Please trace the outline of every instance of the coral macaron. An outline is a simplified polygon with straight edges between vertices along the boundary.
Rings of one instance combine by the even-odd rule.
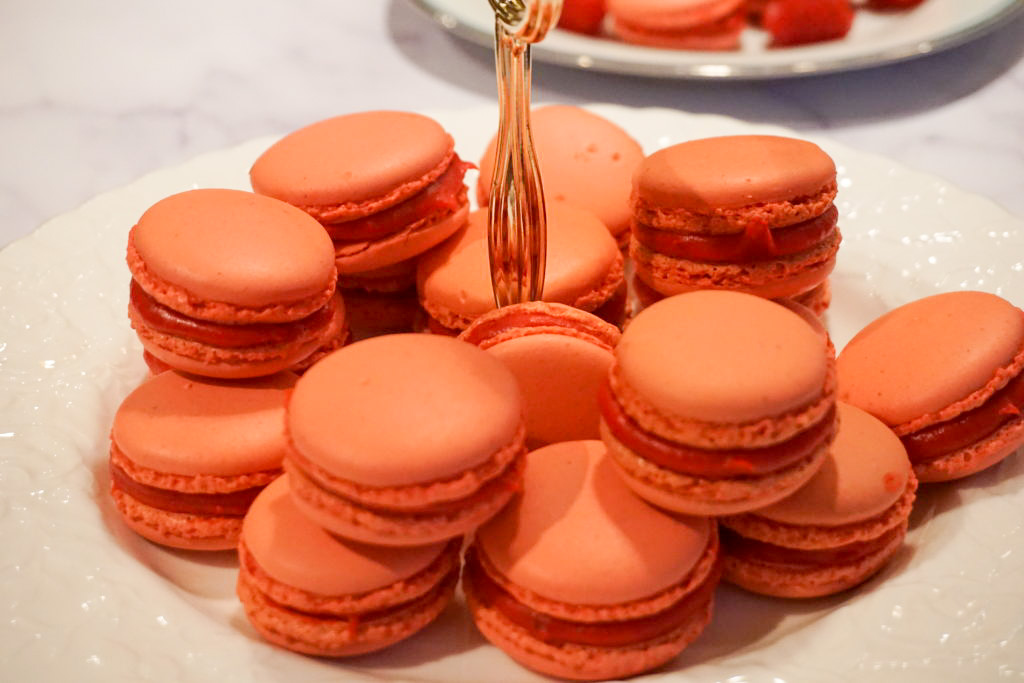
[[[881,419],[902,439],[918,477],[923,483],[958,479],[995,465],[1024,445],[1024,311],[997,295],[975,291],[960,291],[929,296],[893,309],[865,327],[850,340],[837,359],[840,398],[861,408]]]
[[[699,636],[711,618],[714,589],[720,576],[718,536],[713,520],[670,515],[647,504],[625,486],[600,441],[575,441],[550,445],[528,454],[522,495],[478,531],[467,555],[463,583],[472,617],[483,635],[521,664],[545,674],[577,680],[598,680],[636,675],[665,664]]]
[[[747,11],[747,0],[607,0],[607,12],[612,17],[612,32],[623,41],[649,46],[676,49],[709,50],[723,50],[734,49],[739,46],[740,36],[746,25]]]
[[[813,478],[792,495],[772,505],[741,515],[721,518],[725,579],[753,592],[780,597],[818,597],[843,591],[859,584],[878,572],[902,546],[918,484],[904,449],[898,438],[878,419],[853,406],[839,402],[840,429],[827,459]]]
[[[287,475],[267,487],[255,500],[241,527],[237,592],[250,623],[264,638],[281,647],[307,654],[336,657],[362,654],[388,647],[415,634],[432,622],[449,604],[457,582],[460,563],[458,542],[438,543],[406,548],[391,548],[361,544],[334,536],[307,519],[295,506],[289,491]]]
[[[243,191],[223,189],[197,189],[173,195],[154,204],[140,218],[130,232],[126,258],[132,275],[128,316],[147,354],[163,365],[194,374],[226,378],[254,377],[300,367],[316,353],[340,346],[347,336],[344,304],[336,293],[336,273],[331,245],[318,224],[302,212],[282,202]]]
[[[760,508],[790,494],[810,478],[823,461],[836,431],[834,354],[826,333],[810,311],[791,303],[789,307],[748,294],[709,290],[669,297],[644,310],[630,323],[616,348],[616,362],[599,397],[602,436],[630,486],[653,503],[686,514],[723,515]]]
[[[547,207],[547,265],[541,300],[569,305],[594,314],[613,324],[620,324],[625,315],[626,299],[623,255],[603,223],[591,212],[563,202],[552,202]],[[471,213],[467,227],[451,239],[425,255],[418,261],[417,288],[421,304],[428,316],[427,325],[430,331],[441,334],[457,335],[478,317],[496,308],[488,264],[487,209],[480,209]]]
[[[634,172],[644,158],[642,147],[632,136],[612,121],[594,112],[576,106],[554,105],[536,108],[531,114],[531,131],[547,200],[568,202],[589,210],[598,216],[622,247],[628,243],[630,232],[630,211],[629,202]],[[493,138],[479,162],[480,171],[477,184],[477,198],[479,206],[487,206],[490,194],[497,140]]]
[[[591,314],[563,304],[540,302],[528,302],[503,307],[479,317],[458,338],[485,349],[501,360],[515,374],[524,398],[528,444],[532,446],[562,441],[599,438],[597,395],[614,360],[613,350],[621,335],[618,328]]]
[[[837,193],[836,167],[829,155],[812,142],[780,136],[742,135],[693,140],[664,148],[646,158],[635,177],[632,201],[634,220],[630,250],[639,280],[663,296],[699,289],[721,289],[745,292],[772,299],[798,297],[823,284],[834,267],[841,238],[837,225],[838,213],[833,201]]]
[[[453,139],[437,121],[417,113],[397,111],[367,111],[339,116],[314,123],[287,135],[268,148],[250,168],[250,182],[255,191],[295,205],[321,222],[334,242],[338,272],[347,275],[376,270],[410,259],[444,240],[464,224],[468,209],[468,192],[462,177],[470,165],[458,160]]]
[[[289,372],[253,379],[228,381],[184,375],[169,370],[147,380],[125,398],[115,414],[111,431],[110,460],[111,496],[118,511],[131,529],[155,543],[184,549],[218,550],[235,548],[245,512],[260,490],[279,476],[286,447],[284,425],[285,401],[298,376]]]
[[[362,340],[333,353],[303,375],[288,403],[287,425],[290,447],[285,463],[297,505],[308,517],[335,533],[355,540],[386,545],[410,545],[435,542],[467,533],[496,513],[519,488],[525,440],[522,400],[514,376],[498,359],[473,345],[448,337],[419,334],[394,334]]]

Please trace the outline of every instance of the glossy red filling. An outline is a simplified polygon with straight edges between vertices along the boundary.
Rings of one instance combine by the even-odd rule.
[[[130,289],[130,302],[141,319],[152,329],[158,332],[222,348],[240,348],[262,345],[288,344],[327,326],[335,312],[336,300],[332,297],[327,304],[306,317],[286,323],[264,323],[234,324],[218,323],[190,317],[160,303],[150,296],[133,278]]]
[[[456,155],[442,175],[422,190],[403,202],[371,215],[344,222],[326,224],[325,228],[333,240],[341,242],[357,242],[379,239],[403,230],[413,222],[430,217],[438,218],[454,212],[465,203],[466,188],[463,182],[464,174],[475,165],[463,161]]]
[[[706,449],[674,443],[655,435],[644,432],[625,412],[612,393],[609,381],[605,382],[598,394],[599,409],[606,424],[615,438],[637,455],[658,465],[679,473],[712,479],[767,474],[789,466],[810,455],[823,444],[833,431],[835,408],[831,408],[818,422],[786,441],[766,447],[747,449]]]
[[[1020,374],[981,405],[956,417],[905,435],[901,439],[912,462],[925,462],[943,456],[983,440],[1008,422],[1020,416],[1024,410],[1024,374]]]
[[[533,637],[550,644],[569,643],[602,647],[615,647],[633,645],[659,637],[689,622],[703,610],[711,599],[720,575],[720,563],[716,562],[716,566],[702,583],[679,601],[662,611],[650,616],[611,622],[586,623],[560,619],[537,611],[520,602],[492,579],[481,566],[475,552],[471,550],[466,557],[465,572],[476,598],[484,605],[498,612],[514,624],[525,630]]]
[[[187,493],[155,487],[140,483],[132,479],[117,465],[110,463],[110,474],[113,487],[120,490],[141,503],[150,507],[170,512],[222,517],[243,517],[255,498],[264,487],[259,486],[228,493],[207,494],[201,493]]]
[[[633,229],[638,242],[655,252],[674,258],[711,263],[750,263],[771,260],[808,250],[820,243],[835,231],[838,219],[838,209],[832,204],[826,212],[815,218],[790,226],[772,229],[760,222],[751,222],[743,233],[724,235],[707,235],[683,234],[661,230],[642,224],[634,224]]]
[[[728,555],[742,561],[755,562],[797,568],[818,568],[852,564],[881,551],[887,546],[902,532],[902,528],[898,526],[873,539],[856,542],[832,548],[811,550],[789,548],[745,537],[734,531],[725,527],[721,527],[721,536],[723,551]]]

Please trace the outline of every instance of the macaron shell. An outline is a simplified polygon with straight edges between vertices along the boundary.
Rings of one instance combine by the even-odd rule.
[[[295,505],[290,494],[289,477],[285,475],[276,480],[262,492],[253,503],[242,527],[243,538],[247,548],[265,572],[274,579],[289,586],[324,596],[337,596],[357,594],[379,589],[410,577],[428,567],[443,551],[445,544],[439,543],[398,548],[364,544],[344,539],[329,533],[303,515]]]
[[[111,489],[111,495],[115,506],[125,524],[133,531],[144,538],[163,546],[186,550],[207,551],[232,550],[236,547],[242,524],[241,518],[171,512],[147,506],[118,489]]]
[[[606,118],[579,107],[564,105],[537,107],[531,113],[531,132],[545,191],[545,201],[565,201],[593,211],[615,236],[628,231],[630,218],[629,197],[632,190],[632,176],[644,157],[642,147],[627,132]],[[479,206],[486,206],[490,193],[497,139],[493,138],[480,160],[477,192]]]
[[[546,334],[532,334],[508,340],[487,349],[508,367],[516,377],[523,396],[526,413],[527,439],[532,442],[547,443],[599,438],[599,414],[596,397],[599,388],[606,378],[614,359],[612,351],[589,341],[563,334],[550,333]]]
[[[839,402],[839,430],[828,456],[820,468],[806,484],[787,498],[756,511],[758,515],[776,521],[794,525],[836,526],[858,522],[876,517],[897,502],[905,491],[911,470],[906,451],[898,437],[883,423],[869,414],[853,406]]]
[[[112,438],[122,452],[135,463],[149,469],[172,474],[233,476],[280,468],[286,445],[284,430],[285,400],[298,377],[291,373],[282,373],[263,378],[231,382],[185,375],[170,370],[147,380],[127,396],[118,409],[113,421]]]
[[[814,143],[790,137],[758,135],[742,135],[698,139],[664,148],[648,156],[635,177],[635,194],[641,202],[664,208],[683,208],[699,213],[813,196],[835,180],[836,170],[833,160]]]
[[[957,291],[925,297],[888,312],[870,324],[853,337],[837,358],[840,399],[864,409],[892,427],[899,427],[925,416],[952,409],[945,419],[981,403],[984,397],[978,396],[968,404],[965,400],[979,390],[994,391],[1024,366],[1024,314],[1011,303],[995,295],[976,291]]]
[[[163,287],[179,288],[195,299],[247,307],[269,306],[321,297],[332,290],[335,274],[332,245],[321,225],[303,212],[283,202],[244,191],[221,189],[196,189],[170,196],[156,203],[141,216],[130,237],[140,263],[133,266],[133,275],[147,291],[161,301]],[[142,266],[145,273],[135,272]]]
[[[528,454],[522,496],[477,531],[477,541],[495,568],[515,584],[550,599],[584,605],[614,604],[648,597],[681,581],[704,554],[711,534],[707,519],[672,517],[646,504],[627,489],[599,441],[578,441],[551,445]]]
[[[498,359],[463,341],[431,335],[400,334],[372,338],[344,347],[313,366],[299,381],[290,399],[287,423],[294,449],[332,475],[359,484],[375,487],[390,487],[429,482],[452,477],[489,459],[513,441],[520,427],[522,403],[515,377]]]
[[[949,481],[963,478],[993,466],[1018,451],[1024,444],[1024,419],[1019,418],[1006,424],[984,440],[938,458],[914,464],[914,471],[921,482],[936,482]]]
[[[650,26],[662,30],[687,28],[721,18],[743,5],[743,0],[607,0],[608,11],[617,17],[636,24]]]
[[[544,301],[576,305],[583,299],[606,287],[608,274],[619,263],[621,256],[615,241],[604,226],[592,213],[562,203],[554,202],[547,207],[547,267],[542,297]],[[423,256],[418,266],[417,287],[423,305],[429,312],[442,311],[468,318],[479,316],[495,307],[490,279],[487,237],[487,210],[481,209],[471,213],[465,229],[439,248]],[[612,283],[608,296],[618,283]]]
[[[347,204],[362,204],[392,194],[391,205],[418,191],[425,183],[420,180],[440,165],[450,154],[453,146],[452,139],[436,121],[420,114],[397,111],[370,111],[350,114],[323,120],[289,134],[270,147],[256,160],[250,171],[250,180],[255,191],[301,207]],[[366,212],[379,211],[386,206],[365,207]]]
[[[341,244],[335,246],[335,262],[339,274],[358,274],[390,267],[412,258],[417,257],[433,247],[440,244],[453,235],[466,224],[469,211],[468,203],[452,214],[438,221],[409,230],[405,230],[382,239],[368,242]]]
[[[733,292],[708,290],[679,295],[659,301],[640,313],[628,326],[615,352],[621,378],[659,412],[715,423],[737,423],[757,420],[804,408],[821,396],[828,367],[826,342],[804,319],[784,307],[759,297]]]

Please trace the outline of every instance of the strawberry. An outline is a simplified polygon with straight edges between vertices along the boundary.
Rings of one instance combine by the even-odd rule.
[[[762,26],[772,35],[772,46],[788,46],[837,39],[845,36],[852,26],[854,10],[849,0],[770,0],[765,7],[762,19]]]
[[[606,10],[605,0],[564,0],[559,20],[557,26],[565,30],[580,33],[594,35],[600,32]]]

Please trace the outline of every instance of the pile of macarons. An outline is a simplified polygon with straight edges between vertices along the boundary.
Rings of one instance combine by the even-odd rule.
[[[931,296],[892,310],[863,329],[837,354],[827,330],[831,274],[841,243],[835,163],[818,145],[790,137],[748,135],[692,140],[647,153],[618,125],[584,108],[552,105],[534,110],[533,131],[548,202],[548,264],[542,300],[496,308],[489,279],[486,208],[490,187],[493,150],[484,151],[473,189],[452,135],[429,117],[407,112],[361,112],[320,121],[275,141],[251,166],[252,192],[201,187],[167,197],[146,210],[129,233],[130,320],[151,374],[123,400],[112,421],[109,470],[111,499],[129,529],[157,544],[194,551],[238,551],[237,595],[253,632],[277,646],[308,655],[345,658],[394,646],[430,625],[445,609],[467,609],[481,634],[522,666],[560,678],[592,680],[633,676],[663,666],[699,637],[714,616],[716,587],[722,580],[763,596],[809,598],[843,593],[875,577],[902,549],[919,484],[959,479],[995,465],[1024,445],[1024,311],[993,293],[958,291]]]

